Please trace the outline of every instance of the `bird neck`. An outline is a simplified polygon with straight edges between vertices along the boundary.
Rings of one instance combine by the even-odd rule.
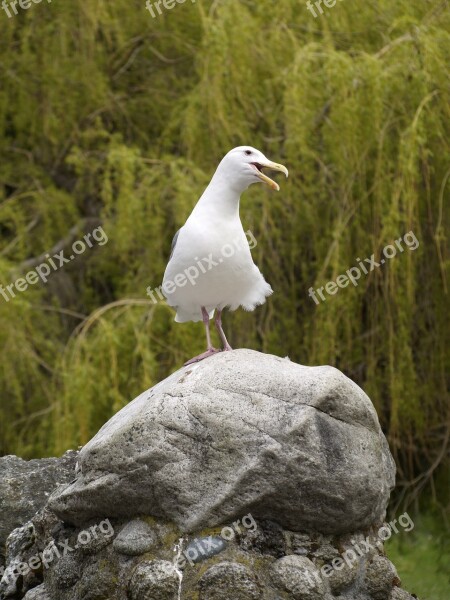
[[[216,172],[207,188],[198,202],[194,210],[200,210],[204,213],[219,216],[226,219],[239,218],[239,212],[240,196],[243,191],[238,185],[233,185],[229,178],[220,172]]]

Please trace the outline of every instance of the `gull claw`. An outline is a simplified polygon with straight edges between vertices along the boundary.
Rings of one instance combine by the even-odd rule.
[[[221,352],[222,351],[214,348],[210,348],[205,352],[191,359],[184,363],[184,367],[185,366],[199,362],[219,352]]]

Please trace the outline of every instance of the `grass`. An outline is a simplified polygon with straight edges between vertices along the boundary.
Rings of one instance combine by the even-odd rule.
[[[415,526],[413,530],[409,532],[401,531],[386,543],[386,551],[389,558],[395,565],[402,582],[402,587],[412,594],[416,595],[421,600],[450,600],[450,534],[443,521],[430,514],[414,518]]]

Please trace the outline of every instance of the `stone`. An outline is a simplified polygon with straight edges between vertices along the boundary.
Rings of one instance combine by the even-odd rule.
[[[310,535],[298,533],[288,532],[288,538],[292,553],[305,556],[309,554],[313,551],[313,548],[318,548],[313,542]]]
[[[167,561],[157,560],[147,562],[143,562],[138,565],[132,575],[129,587],[131,600],[177,600],[180,583],[180,576],[173,564]]]
[[[22,526],[13,530],[8,537],[6,543],[6,567],[0,579],[0,598],[8,598],[27,590],[28,588],[34,587],[38,582],[32,570],[26,567],[31,550],[34,546],[36,537],[36,532],[33,524],[31,521]]]
[[[113,540],[114,532],[107,535],[100,531],[96,531],[96,535],[89,538],[87,538],[87,542],[82,544],[78,542],[77,545],[83,555],[92,555],[97,553],[110,544]]]
[[[240,536],[240,547],[248,551],[256,551],[266,555],[270,555],[278,558],[286,554],[286,543],[283,530],[277,523],[266,520],[258,522],[257,528],[253,531],[248,531],[244,536]]]
[[[367,566],[365,580],[368,592],[373,600],[388,600],[391,594],[393,586],[401,583],[396,570],[396,569],[389,559],[383,556],[375,555]]]
[[[33,589],[28,591],[24,597],[23,600],[50,600],[50,598],[47,592],[44,584],[41,584]]]
[[[335,547],[330,543],[324,543],[319,545],[319,547],[311,552],[311,556],[318,559],[322,560],[325,562],[331,561],[339,556],[339,553]]]
[[[199,585],[199,600],[223,600],[229,598],[235,600],[260,600],[262,593],[254,577],[244,565],[238,563],[228,562],[222,562],[213,566],[206,571],[200,580]]]
[[[197,364],[184,367],[137,398],[117,413],[81,451],[76,481],[57,490],[50,499],[49,506],[63,521],[78,525],[95,518],[150,515],[174,522],[183,533],[231,522],[250,511],[255,518],[274,521],[287,530],[336,534],[361,530],[382,522],[390,492],[394,484],[395,467],[373,405],[362,389],[336,369],[328,366],[308,367],[295,364],[288,360],[248,350],[238,350],[215,355]]]
[[[360,559],[351,564],[351,566],[345,563],[340,569],[333,569],[329,577],[327,577],[333,595],[338,595],[339,593],[344,591],[354,583],[364,564],[364,560]]]
[[[111,563],[106,561],[93,561],[84,569],[82,577],[77,585],[76,590],[75,598],[85,600],[112,600],[117,597],[118,578],[117,574],[111,567]]]
[[[293,600],[323,600],[326,591],[319,571],[311,560],[303,556],[295,555],[289,555],[278,560],[272,565],[271,572],[271,578],[274,585],[279,589],[288,592],[289,596]]]
[[[196,538],[188,544],[184,552],[185,555],[195,564],[201,562],[218,554],[227,548],[227,542],[222,538],[218,536],[207,536],[209,537]]]
[[[51,492],[60,484],[65,484],[74,479],[76,462],[78,453],[74,451],[68,451],[60,458],[35,459],[27,461],[15,456],[7,456],[0,458],[0,563],[4,562],[5,555],[4,550],[6,539],[13,530],[22,526],[34,516],[47,502]]]
[[[8,565],[2,574],[0,582],[0,598],[3,600],[3,598],[12,598],[22,591],[22,587],[19,582],[19,576],[15,570],[14,572],[15,562],[14,564]]]
[[[77,557],[73,555],[68,555],[60,558],[56,558],[52,570],[52,576],[57,585],[61,589],[65,589],[73,587],[80,578],[81,577],[80,566],[77,560]]]
[[[60,551],[48,554],[45,568],[37,568],[33,578],[29,575],[12,579],[10,586],[0,589],[0,600],[19,600],[31,593],[38,595],[34,600],[240,600],[374,600],[368,589],[378,597],[380,590],[391,600],[414,600],[409,594],[397,587],[399,579],[392,579],[392,567],[384,555],[383,545],[374,546],[371,552],[357,558],[355,572],[347,567],[342,558],[354,559],[345,552],[352,548],[352,540],[362,548],[362,536],[367,536],[367,532],[353,535],[329,536],[284,530],[274,522],[254,520],[248,517],[230,525],[237,534],[228,542],[218,535],[219,528],[208,528],[185,537],[173,524],[154,518],[136,523],[136,519],[112,520],[102,526],[97,522],[78,528],[56,521],[56,517],[44,509],[30,522],[12,532],[7,541],[8,570],[20,562],[27,563],[46,548],[57,547]],[[122,532],[139,530],[142,522],[155,534],[155,544],[146,555],[132,556],[117,552],[113,544],[114,537]],[[341,556],[339,569],[322,570],[329,562],[323,556]],[[87,545],[78,546],[82,532],[89,532],[95,542],[86,554]],[[308,552],[307,557],[293,554],[293,548]],[[108,544],[97,543],[103,534],[107,536]],[[287,555],[275,558],[283,549],[283,540]],[[43,578],[46,587],[40,588]],[[388,587],[394,585],[389,594]]]
[[[26,551],[33,546],[36,538],[34,524],[30,521],[15,529],[11,532],[6,541],[6,557],[9,561],[14,557],[22,556]]]
[[[119,553],[130,556],[137,556],[149,551],[155,544],[157,540],[156,534],[148,524],[139,519],[135,519],[126,524],[124,528],[118,534],[113,543],[114,549]]]
[[[389,597],[389,600],[415,600],[415,597],[410,594],[406,591],[398,587],[394,587]]]

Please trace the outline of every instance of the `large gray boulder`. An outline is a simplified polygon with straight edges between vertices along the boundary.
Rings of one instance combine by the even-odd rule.
[[[328,366],[306,367],[281,358],[248,350],[238,350],[219,354],[194,365],[186,366],[141,395],[115,415],[81,451],[76,481],[56,490],[48,505],[65,522],[80,525],[94,518],[151,515],[175,522],[182,532],[188,532],[231,522],[237,516],[249,513],[258,518],[269,519],[294,531],[316,531],[335,534],[361,530],[382,522],[390,492],[394,484],[395,467],[373,405],[362,389],[336,369]]]
[[[67,451],[63,457],[57,458],[36,459],[27,461],[12,455],[0,458],[0,564],[4,558],[6,539],[12,530],[22,526],[34,516],[46,504],[51,493],[59,484],[67,483],[74,478],[76,458],[78,453],[74,451]]]

